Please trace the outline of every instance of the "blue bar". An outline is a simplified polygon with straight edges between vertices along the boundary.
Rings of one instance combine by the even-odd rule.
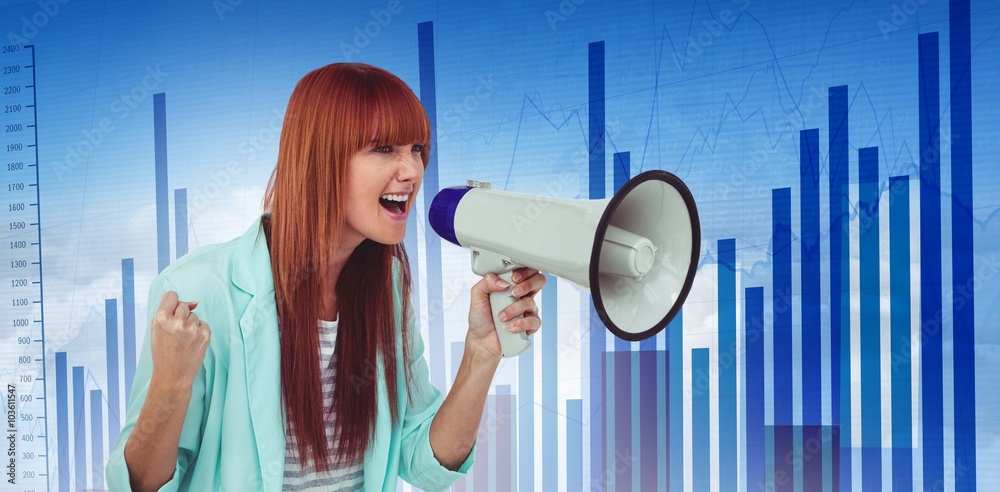
[[[831,365],[831,401],[832,425],[840,425],[840,440],[845,446],[839,468],[835,467],[844,490],[851,490],[850,429],[851,413],[850,290],[850,236],[849,232],[851,207],[849,189],[849,116],[848,86],[829,87],[829,163],[830,255]]]
[[[803,433],[804,429],[802,425],[792,425],[793,455],[793,471],[793,490],[799,491],[804,490],[803,485],[803,476],[807,471],[807,464],[804,459],[808,458],[803,449]]]
[[[154,143],[155,183],[158,257],[158,271],[162,272],[170,263],[169,226],[168,164],[167,159],[167,141],[165,103],[165,93],[155,93],[153,97]]]
[[[643,444],[650,446],[643,438],[643,433],[652,433],[655,437],[656,423],[654,417],[648,429],[643,427],[640,399],[645,396],[647,402],[653,405],[649,413],[651,417],[654,413],[656,408],[657,388],[655,378],[656,352],[637,350],[630,358],[629,362],[630,376],[630,403],[629,414],[631,447],[629,457],[622,462],[631,468],[631,482],[634,488],[638,488],[642,482],[643,469],[641,460]],[[641,370],[643,357],[641,352],[646,352],[646,356],[652,364],[653,372],[653,383],[648,390],[643,391]],[[645,473],[652,473],[655,481],[655,475],[658,471],[655,465],[656,442],[651,441],[654,467]],[[655,350],[655,340],[647,339],[647,342],[653,342]],[[640,348],[642,343],[636,342]]]
[[[800,276],[802,293],[801,298],[801,350],[802,372],[801,386],[802,396],[802,423],[808,425],[822,425],[822,400],[821,305],[821,244],[820,221],[820,185],[819,129],[808,129],[800,132],[800,175],[801,267]]]
[[[615,193],[629,180],[630,168],[630,152],[619,152],[613,154],[614,193]],[[631,350],[632,342],[615,337],[615,351],[627,352]],[[600,69],[603,71],[603,67]]]
[[[662,456],[658,461],[657,467],[659,468],[658,479],[663,485],[659,490],[669,490],[671,486],[671,446],[670,411],[671,379],[669,371],[671,356],[671,352],[667,349],[657,363],[658,374],[662,374],[662,385],[659,389],[658,394],[657,422],[660,429],[658,440],[658,449]]]
[[[590,199],[605,199],[605,178],[606,174],[605,153],[605,47],[603,41],[588,43],[588,74],[589,128],[588,139],[589,161],[589,191]]]
[[[614,168],[614,192],[617,193],[620,189],[630,178],[630,152],[626,151],[627,152],[617,152],[613,154]]]
[[[558,486],[558,452],[550,452],[559,449],[558,440],[558,419],[559,415],[558,404],[558,335],[559,329],[558,306],[558,283],[556,277],[546,274],[547,282],[541,293],[542,301],[541,305],[542,317],[547,328],[540,332],[542,349],[542,449],[548,450],[541,455],[542,475],[542,490],[556,490]]]
[[[735,239],[720,239],[718,243],[718,268],[717,272],[718,288],[718,353],[719,375],[718,403],[719,433],[719,490],[736,490],[737,472],[738,468],[737,457],[738,438],[737,429],[737,390],[736,359],[737,355],[736,334],[736,248]]]
[[[639,406],[639,422],[640,426],[639,449],[640,482],[635,485],[634,490],[661,490],[658,481],[659,462],[658,457],[658,425],[657,416],[660,412],[657,403],[658,376],[657,371],[657,358],[662,356],[663,351],[643,350],[638,353],[639,361],[639,384],[642,389],[638,394]]]
[[[514,417],[512,408],[515,403],[509,385],[497,385],[496,390],[495,405],[492,410],[496,416],[496,479],[495,485],[497,490],[513,490],[517,472],[513,462],[514,426],[512,421]]]
[[[582,400],[569,398],[566,402],[566,451],[567,449],[566,480],[567,490],[583,490],[583,447]]]
[[[820,425],[801,425],[802,451],[802,490],[811,491],[823,491],[823,464],[826,457],[824,453],[824,445],[830,441],[829,427]]]
[[[794,491],[794,480],[796,468],[795,463],[797,459],[793,445],[794,438],[793,425],[774,425],[772,442],[774,447],[773,450],[773,456],[774,476],[773,474],[774,491]]]
[[[188,252],[188,219],[187,192],[186,188],[175,189],[175,234],[177,257],[179,259]]]
[[[911,334],[910,219],[909,176],[895,176],[890,179],[889,196],[890,303],[890,316],[891,332],[890,351],[893,356],[891,360],[892,464],[892,475],[894,479],[894,489],[908,492],[912,490],[912,452],[911,363],[912,359]]]
[[[588,144],[589,166],[589,199],[605,199],[605,96],[604,41],[588,43],[588,95],[589,123]],[[590,427],[591,441],[590,446],[591,484],[601,484],[603,479],[602,475],[605,468],[602,455],[605,448],[604,434],[601,429],[605,411],[601,395],[601,383],[602,375],[598,374],[605,349],[606,330],[591,302],[589,327],[590,337],[590,356],[591,378],[590,407]]]
[[[495,438],[496,420],[496,397],[488,394],[485,408],[486,412],[481,421],[476,442],[476,458],[473,465],[472,482],[469,488],[478,491],[490,490],[490,468],[496,469],[495,463],[496,459],[491,457],[490,450],[490,444],[491,438]]]
[[[766,425],[764,432],[765,451],[764,454],[765,478],[763,488],[757,490],[771,491],[775,489],[775,475],[774,452],[774,425]]]
[[[93,485],[93,489],[102,489],[104,485],[103,475],[104,461],[103,430],[102,406],[103,400],[101,390],[90,390],[91,426],[91,453],[92,463]]]
[[[665,489],[666,469],[660,465],[661,457],[666,450],[665,423],[660,417],[666,417],[666,393],[659,374],[667,375],[666,351],[657,349],[658,335],[638,342],[638,353],[633,355],[631,363],[632,376],[631,380],[632,408],[631,416],[632,426],[633,460],[638,461],[638,466],[633,469],[632,479],[635,489]]]
[[[446,387],[444,362],[445,358],[444,319],[440,314],[443,309],[443,290],[440,239],[437,234],[425,234],[425,248],[427,267],[426,277],[427,281],[428,309],[435,315],[428,316],[428,356],[430,363],[430,375],[433,386],[441,388]],[[432,130],[436,128],[436,83],[433,22],[418,23],[418,45],[420,92],[420,98],[429,119]],[[432,201],[439,189],[438,152],[432,144],[424,176],[424,190],[425,210],[429,210]]]
[[[612,433],[614,437],[614,455],[611,461],[612,467],[610,471],[614,477],[614,482],[617,490],[632,490],[632,470],[633,464],[630,460],[635,455],[632,451],[632,392],[631,352],[625,351],[614,351],[613,356],[613,392],[607,392],[613,394],[615,410]]]
[[[764,438],[765,422],[764,416],[765,408],[764,313],[764,287],[747,287],[745,291],[745,323],[744,344],[746,353],[745,358],[745,370],[746,442],[746,472],[747,478],[746,491],[760,490],[766,486],[765,471],[765,442]]]
[[[58,474],[59,492],[68,492],[70,488],[69,447],[69,433],[67,367],[66,352],[56,352],[56,397],[58,464],[57,470]]]
[[[107,374],[108,418],[108,443],[117,443],[118,435],[120,431],[120,393],[119,370],[118,339],[117,299],[106,299],[105,303],[106,315],[106,352]]]
[[[435,77],[433,42],[433,22],[418,23],[418,55],[420,86],[420,98],[427,114],[436,124],[436,104]],[[419,282],[421,270],[419,258],[419,222],[425,218],[413,212],[408,218],[403,244],[407,257],[414,286],[411,290],[411,302],[416,313],[421,307]],[[431,146],[428,158],[428,165],[425,171],[426,179],[432,180],[434,184],[433,190],[425,183],[424,195],[425,207],[429,207],[433,197],[439,189],[437,170],[437,125],[431,124]],[[426,234],[425,245],[438,244],[437,234]],[[440,265],[439,251],[437,247],[426,252],[438,256],[437,260]],[[427,259],[429,268],[431,255]],[[430,90],[424,90],[430,85]],[[446,386],[436,386],[441,389]],[[440,354],[442,358],[446,355]]]
[[[602,363],[605,345],[605,327],[600,319],[592,302],[591,301],[589,322],[590,338],[589,350],[590,354],[590,368],[589,421],[591,442],[589,447],[590,451],[591,483],[602,483],[604,466],[603,456],[605,448],[605,436],[604,429],[606,396],[603,392],[605,374],[602,370]]]
[[[764,488],[761,490],[774,490],[774,425],[764,426]]]
[[[614,404],[614,361],[613,357],[614,352],[602,352],[600,371],[601,371],[601,390],[600,397],[603,404],[602,409],[600,426],[601,434],[604,438],[603,445],[598,449],[591,447],[592,454],[600,453],[601,479],[598,483],[592,479],[591,484],[600,484],[601,487],[614,488],[615,475],[613,473],[613,467],[609,462],[609,456],[613,455],[615,450],[611,449],[614,445],[614,423],[616,406]],[[609,431],[609,420],[611,428]]]
[[[900,448],[892,447],[893,473],[891,476],[891,490],[896,491],[913,491],[915,482],[912,472],[912,458],[913,452],[912,448]],[[903,465],[898,469],[901,473],[897,474],[897,469],[895,461],[897,457],[902,457],[903,461]],[[968,472],[963,469],[963,473]],[[957,473],[955,478],[959,478]]]
[[[789,426],[793,425],[792,350],[792,294],[791,273],[792,269],[791,222],[791,188],[772,189],[772,207],[773,237],[772,241],[773,285],[772,301],[773,317],[773,381],[774,399],[773,406],[775,469],[775,490],[791,490],[793,471],[791,464],[787,459],[793,451],[793,436]],[[783,473],[787,474],[787,487],[783,487],[776,477]]]
[[[124,258],[122,262],[122,282],[123,286],[122,297],[122,312],[124,369],[126,404],[130,399],[136,365],[136,332],[134,263],[132,258]],[[115,446],[116,442],[110,442],[108,446]]]
[[[421,305],[420,294],[421,289],[417,288],[418,283],[417,281],[420,277],[420,264],[418,252],[419,247],[418,222],[421,218],[415,213],[409,216],[407,220],[407,228],[403,243],[404,249],[407,253],[407,257],[410,268],[410,274],[412,279],[414,279],[414,287],[411,291],[411,301],[416,313]]]
[[[774,380],[774,425],[792,425],[792,340],[791,336],[792,314],[792,297],[791,274],[792,265],[791,236],[791,207],[790,188],[772,189],[773,246],[772,250],[773,272],[773,305],[774,327],[773,342]],[[782,444],[776,441],[776,447]]]
[[[74,457],[75,479],[75,489],[80,490],[86,488],[87,479],[86,460],[87,462],[86,441],[86,437],[84,383],[84,368],[81,366],[73,366],[72,371],[73,384],[74,418],[73,422],[74,428]]]
[[[684,485],[684,410],[683,403],[685,398],[683,380],[684,369],[683,332],[683,307],[668,326],[669,338],[669,350],[672,355],[669,361],[669,379],[668,384],[669,398],[669,485],[672,492],[684,491]]]
[[[710,465],[711,461],[710,410],[710,391],[709,348],[696,348],[691,350],[692,365],[691,369],[692,387],[692,485],[695,492],[711,490],[711,474]]]
[[[878,147],[859,148],[859,219],[860,305],[860,332],[861,356],[860,367],[861,379],[862,469],[863,490],[881,490],[881,396],[880,359],[881,355],[880,336],[881,331],[880,320],[879,221],[878,204],[879,198]]]
[[[534,449],[535,435],[534,422],[535,418],[534,389],[534,354],[535,348],[534,344],[518,357],[518,381],[517,392],[519,399],[517,411],[518,426],[517,430],[519,439],[514,442],[520,474],[517,489],[525,491],[532,491],[534,486]],[[510,401],[514,401],[512,396]]]
[[[435,77],[433,42],[433,22],[418,23],[418,56],[420,84],[420,98],[427,114],[436,123],[436,104]],[[413,212],[408,218],[403,244],[407,257],[414,286],[411,290],[411,301],[417,313],[421,306],[419,282],[421,269],[419,258],[419,222],[424,218]],[[437,170],[437,124],[431,124],[431,145],[425,179],[431,179],[434,184],[433,190],[425,183],[424,197],[425,207],[429,207],[433,197],[439,189]],[[426,234],[425,245],[438,244],[437,234]],[[439,249],[436,247],[425,252],[438,256],[437,260],[440,265]],[[427,259],[429,268],[431,256],[428,255]],[[446,354],[438,354],[443,358]],[[430,90],[424,90],[430,85]],[[446,386],[436,386],[441,389]]]
[[[837,476],[837,471],[833,464],[833,456],[835,452],[839,452],[839,449],[833,450],[833,438],[823,441],[823,454],[821,476],[821,486],[817,487],[824,492],[833,492],[837,490],[833,485],[834,480]],[[828,432],[832,432],[834,428],[831,426],[822,426]]]
[[[419,245],[420,239],[418,234],[419,222],[425,218],[416,213],[411,213],[407,219],[406,230],[403,243],[403,249],[407,254],[407,258],[410,269],[410,275],[413,280],[413,287],[410,292],[411,302],[415,313],[419,313],[421,302],[420,298],[421,294],[419,286],[420,273],[421,269],[419,257]],[[437,153],[435,148],[437,143],[435,131],[437,127],[431,127],[431,134],[432,144],[429,159],[434,157]],[[427,194],[437,194],[425,192],[425,206],[429,203],[426,199]],[[466,482],[465,477],[458,480],[464,484]],[[434,56],[432,51],[429,56]],[[433,93],[428,97],[434,97]],[[426,237],[424,241],[430,241]],[[428,225],[424,222],[424,226]]]
[[[938,32],[919,34],[919,66],[920,204],[921,339],[921,382],[923,418],[923,476],[925,488],[934,488],[944,481],[943,404],[943,381],[941,321],[942,303],[941,199],[940,172],[940,114]]]
[[[425,175],[424,195],[425,207],[429,207],[439,188],[437,161],[437,143],[435,72],[433,41],[433,22],[418,23],[418,58],[421,102],[431,122],[431,145]],[[424,218],[413,212],[408,218],[403,244],[410,268],[410,274],[415,286],[419,284],[420,275],[419,246],[419,237],[418,232],[419,222]],[[436,275],[440,276],[440,253],[438,236],[434,234],[426,234],[424,239],[427,250],[428,273],[433,272],[431,265],[432,261],[436,261],[438,266]],[[411,291],[411,301],[415,311],[421,309],[421,289],[414,287]],[[436,335],[430,333],[428,351],[432,351]],[[439,308],[443,306],[442,297],[431,294],[430,299],[437,299]],[[431,379],[438,388],[446,387],[439,385],[432,370]],[[432,329],[434,321],[429,320],[428,329]],[[443,359],[446,355],[438,352],[439,357]],[[441,290],[431,291],[429,283],[429,292],[442,292]],[[440,318],[440,316],[432,316],[428,318]],[[439,287],[442,282],[437,278]],[[429,274],[427,281],[432,281]],[[432,305],[428,304],[429,310]]]
[[[845,484],[842,479],[842,475],[837,471],[841,469],[843,459],[842,454],[846,450],[850,450],[850,444],[841,445],[842,439],[841,427],[835,425],[830,427],[832,442],[831,448],[832,452],[831,463],[832,471],[831,482],[833,491],[841,490],[841,483],[845,489],[850,489],[852,485],[849,478]]]
[[[949,37],[950,49],[950,67],[952,234],[953,343],[954,436],[955,469],[963,471],[955,474],[955,492],[973,491],[976,487],[977,442],[976,431],[975,298],[973,212],[973,192],[971,52],[970,0],[951,0]]]

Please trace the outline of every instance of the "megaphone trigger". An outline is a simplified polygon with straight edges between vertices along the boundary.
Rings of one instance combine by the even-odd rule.
[[[522,353],[532,344],[525,332],[513,333],[506,330],[506,323],[523,318],[519,316],[503,321],[499,317],[500,312],[519,299],[510,293],[515,283],[512,277],[515,270],[523,266],[506,257],[489,251],[478,249],[472,249],[472,269],[477,275],[495,274],[509,286],[507,290],[490,293],[490,302],[495,328],[501,347],[502,357],[513,357]]]

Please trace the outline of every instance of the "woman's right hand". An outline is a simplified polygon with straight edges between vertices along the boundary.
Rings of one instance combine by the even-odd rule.
[[[210,329],[207,323],[201,320],[192,310],[197,306],[197,302],[180,301],[176,292],[168,291],[163,296],[159,307],[151,322],[151,339],[150,346],[153,365],[151,385],[174,388],[178,390],[190,390],[196,376],[203,362],[210,339]]]
[[[180,301],[176,292],[168,291],[163,296],[159,307],[150,324],[150,348],[152,360],[152,371],[147,394],[133,431],[127,441],[124,454],[129,471],[131,487],[135,491],[158,490],[169,481],[176,467],[179,441],[193,389],[192,386],[203,362],[210,339],[210,327],[192,312],[198,303]]]

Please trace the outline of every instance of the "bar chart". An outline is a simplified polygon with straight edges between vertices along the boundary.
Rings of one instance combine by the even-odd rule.
[[[911,332],[910,238],[911,232],[909,175],[879,176],[880,148],[853,145],[848,137],[851,101],[858,97],[847,84],[827,87],[828,127],[798,129],[798,188],[771,189],[770,285],[737,287],[739,266],[737,238],[717,239],[713,253],[717,268],[717,367],[710,368],[709,348],[684,348],[680,317],[670,328],[668,350],[657,350],[657,339],[637,347],[616,338],[610,351],[605,330],[591,311],[589,337],[589,419],[565,423],[590,427],[589,487],[599,490],[852,490],[935,488],[947,482],[959,490],[975,489],[975,472],[945,476],[940,465],[942,457],[940,334],[928,329],[928,322],[941,322],[940,277],[941,234],[934,226],[920,227],[922,248],[920,302],[929,303],[920,311],[936,313],[937,319],[925,318],[921,330],[923,415],[914,417],[910,373]],[[941,223],[940,148],[932,148],[940,139],[938,32],[917,36],[919,93],[920,133],[919,201],[921,219]],[[615,191],[630,177],[630,151],[614,151],[609,168],[605,152],[605,42],[591,42],[588,48],[588,119],[589,199],[605,198],[605,175],[613,175]],[[954,460],[975,463],[975,418],[970,415],[964,424],[956,420]],[[952,47],[951,79],[967,84],[969,46]],[[911,429],[913,418],[922,419],[923,483],[913,476],[914,440]],[[882,250],[889,249],[890,320],[884,325],[880,267]],[[829,400],[823,400],[823,307],[829,308]],[[960,33],[969,31],[968,3],[951,2],[951,30]],[[543,484],[575,483],[583,468],[573,460],[567,461],[565,483],[543,466]],[[968,366],[955,365],[954,381],[974,381],[974,354],[966,354]],[[951,222],[952,234],[969,237],[970,212],[966,204],[964,220]],[[970,174],[971,158],[952,159],[952,174],[959,177]],[[969,128],[970,113],[952,109],[953,128]],[[891,407],[891,442],[883,440],[883,407]],[[892,355],[891,381],[882,381],[880,366],[887,351]],[[543,363],[558,357],[546,332],[543,336]],[[881,244],[880,218],[890,216],[888,244]],[[690,447],[681,439],[685,412],[690,412]],[[954,333],[974,334],[973,318],[967,317]],[[974,402],[975,384],[963,384],[965,403]],[[965,183],[967,196],[953,195],[956,204],[970,203],[971,183]],[[821,131],[829,143],[826,167],[821,158]],[[530,357],[518,363],[518,376],[531,372]],[[534,414],[531,404],[522,404],[522,423]],[[690,370],[690,388],[681,388],[681,374]],[[828,277],[822,266],[824,248],[829,249]],[[554,308],[555,296],[543,299],[543,310]],[[882,347],[882,331],[890,331],[890,347]],[[765,418],[764,401],[772,397],[770,418]],[[852,281],[852,259],[858,262],[859,277]],[[968,97],[957,84],[950,97]],[[882,462],[886,450],[891,451],[891,469]],[[739,428],[745,429],[745,446],[739,446]],[[529,379],[518,387],[533,395]],[[860,399],[860,416],[852,407],[852,398]],[[890,387],[890,402],[883,401],[883,387]],[[772,342],[765,358],[764,333]],[[718,384],[717,398],[710,398],[712,384]],[[554,426],[554,419],[542,419],[543,427]],[[860,392],[852,396],[852,387],[860,382]],[[799,321],[792,317],[796,302]],[[577,445],[567,437],[567,449]],[[738,331],[738,318],[746,325]]]
[[[104,488],[104,459],[116,445],[134,380],[137,348],[134,258],[122,258],[120,269],[122,289],[120,297],[104,299],[106,380],[98,380],[85,366],[73,364],[66,351],[55,351],[55,376],[56,442],[58,479],[52,486],[59,491]],[[166,93],[158,93],[153,96],[154,121],[152,125],[156,152],[155,166],[156,186],[157,259],[160,271],[171,262],[166,136]],[[187,216],[186,189],[181,188],[174,191],[175,222],[174,231],[176,258],[187,252]],[[104,429],[105,415],[107,423],[106,434]],[[143,326],[145,321],[139,320],[139,326]],[[90,409],[88,422],[86,408]],[[95,386],[99,389],[86,389]]]

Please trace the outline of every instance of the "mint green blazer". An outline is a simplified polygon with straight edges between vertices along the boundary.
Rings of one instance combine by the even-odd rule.
[[[106,481],[110,490],[131,490],[124,449],[146,397],[152,369],[148,327],[164,292],[175,290],[183,300],[198,300],[197,314],[211,326],[212,336],[202,367],[197,376],[179,442],[178,457],[174,475],[161,491],[190,490],[280,491],[282,487],[285,457],[285,425],[281,400],[279,335],[273,280],[266,242],[258,220],[244,235],[226,243],[203,247],[191,252],[163,271],[151,284],[148,304],[147,333],[138,362],[126,416],[118,442],[106,466]],[[377,420],[374,441],[367,452],[364,464],[365,490],[397,491],[397,477],[426,490],[444,490],[472,467],[474,449],[457,472],[444,468],[433,455],[429,439],[430,425],[444,398],[430,383],[419,330],[411,329],[413,398],[407,396],[400,344],[396,374],[385,378],[383,364],[378,364]],[[398,392],[401,420],[393,426],[387,396],[389,390]],[[398,320],[401,306],[397,290],[395,307]]]

